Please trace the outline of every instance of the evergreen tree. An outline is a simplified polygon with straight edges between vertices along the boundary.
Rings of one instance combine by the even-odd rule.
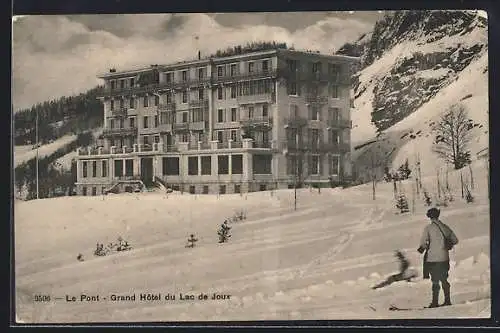
[[[231,236],[229,233],[229,232],[231,228],[227,225],[227,221],[226,219],[222,225],[221,223],[221,226],[217,233],[218,233],[219,239],[219,243],[223,243],[228,241],[228,240]]]
[[[404,213],[409,212],[409,208],[407,199],[404,193],[400,193],[400,194],[397,201],[396,206],[400,211],[402,213]]]
[[[474,202],[474,198],[471,193],[467,184],[466,183],[464,187],[465,191],[465,198],[467,203],[471,203]]]
[[[193,248],[195,246],[195,242],[196,242],[199,240],[194,237],[194,234],[191,234],[187,241],[188,241],[188,245],[187,243],[186,247],[191,248]]]
[[[405,163],[400,166],[398,170],[399,175],[402,180],[408,179],[411,173],[411,169],[409,167],[409,163],[407,158],[405,162]]]

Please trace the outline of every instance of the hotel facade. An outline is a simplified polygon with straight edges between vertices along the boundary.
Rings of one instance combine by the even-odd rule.
[[[104,79],[104,92],[100,98],[104,107],[104,124],[102,138],[95,147],[78,150],[76,192],[81,195],[96,195],[104,193],[130,191],[139,185],[148,187],[158,183],[170,188],[191,193],[237,193],[309,185],[326,186],[348,182],[352,175],[350,154],[351,110],[351,67],[357,58],[280,49],[264,51],[164,65],[152,65],[146,68],[119,72],[113,69],[98,78]]]

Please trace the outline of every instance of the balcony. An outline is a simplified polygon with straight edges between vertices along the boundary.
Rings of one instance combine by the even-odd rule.
[[[253,141],[253,148],[272,148],[272,143],[268,141],[264,142],[265,141]]]
[[[240,119],[240,125],[241,127],[260,128],[271,128],[272,126],[272,118],[270,117],[256,117],[252,118],[246,118]]]
[[[111,115],[114,117],[125,117],[127,116],[128,108],[126,107],[119,107],[111,110]]]
[[[177,123],[173,124],[173,127],[174,131],[188,131],[190,128],[190,124],[186,122],[187,123]]]
[[[103,131],[103,136],[105,137],[118,136],[133,136],[137,135],[137,128],[135,127],[130,127],[126,128],[105,128]]]
[[[263,103],[267,103],[271,104],[275,102],[275,94],[273,93],[263,93],[265,94],[249,95],[241,96],[237,96],[237,103],[241,105],[252,104]]]
[[[158,110],[161,111],[175,111],[176,106],[175,103],[171,102],[169,103],[163,103],[158,105]]]
[[[189,101],[189,106],[192,108],[208,108],[209,104],[208,97],[204,98],[206,99],[197,100],[193,100]]]
[[[299,128],[307,125],[308,124],[308,120],[304,117],[294,116],[296,117],[289,117],[284,119],[285,128]]]
[[[327,124],[328,128],[335,128],[344,129],[346,128],[351,129],[352,127],[352,122],[351,120],[343,119],[329,119],[328,121],[327,119]]]
[[[207,121],[195,121],[197,122],[193,122],[189,123],[189,130],[201,131],[205,129],[207,127],[208,123]]]
[[[270,77],[276,77],[278,72],[274,69],[268,69],[266,70],[257,70],[250,73],[246,72],[242,73],[238,72],[233,73],[233,75],[229,74],[218,76],[217,73],[213,73],[212,81],[215,83],[219,83],[239,81],[243,80],[260,79]]]
[[[161,133],[167,133],[172,132],[172,127],[173,127],[171,123],[167,123],[169,124],[159,124],[159,126],[157,128],[160,134]]]
[[[305,98],[306,103],[313,104],[328,104],[328,97],[326,96],[308,95],[306,95]]]

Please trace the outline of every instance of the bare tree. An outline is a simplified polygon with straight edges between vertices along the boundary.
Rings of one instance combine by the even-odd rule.
[[[468,118],[468,112],[463,104],[455,104],[450,107],[441,118],[439,122],[435,125],[433,129],[436,134],[434,145],[434,151],[447,162],[452,163],[455,169],[459,169],[470,163],[470,153],[468,150],[468,145],[471,139],[470,131],[473,127],[472,120]]]

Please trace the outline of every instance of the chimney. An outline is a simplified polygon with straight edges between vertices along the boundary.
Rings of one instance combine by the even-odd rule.
[[[201,60],[201,53],[198,49],[198,60]]]

